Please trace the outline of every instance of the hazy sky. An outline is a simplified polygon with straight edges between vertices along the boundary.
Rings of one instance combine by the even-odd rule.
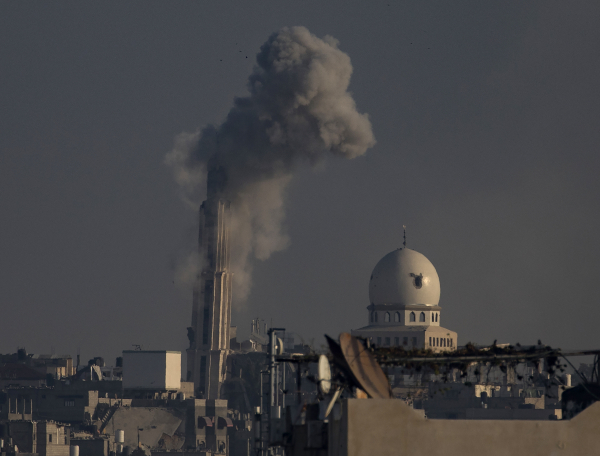
[[[297,173],[288,192],[285,228],[291,240],[289,248],[254,266],[253,290],[246,304],[236,303],[232,319],[243,335],[248,335],[251,318],[259,316],[321,345],[324,333],[335,335],[367,324],[368,280],[376,261],[401,244],[402,224],[408,225],[408,246],[426,255],[437,268],[441,282],[442,325],[458,332],[459,342],[542,342],[566,348],[600,347],[597,331],[600,314],[596,286],[600,272],[600,189],[598,147],[600,140],[600,4],[595,1],[484,2],[312,1],[272,1],[202,2],[0,2],[0,353],[11,353],[21,346],[34,353],[81,353],[84,360],[103,355],[111,365],[122,350],[139,343],[146,349],[185,350],[191,317],[191,291],[175,279],[175,268],[195,246],[197,214],[181,201],[180,192],[164,160],[177,134],[222,122],[236,96],[247,95],[246,83],[261,45],[282,26],[302,25],[318,36],[332,35],[351,59],[354,70],[350,88],[359,111],[368,113],[378,143],[363,156],[352,160],[330,159],[316,170],[306,168]]]

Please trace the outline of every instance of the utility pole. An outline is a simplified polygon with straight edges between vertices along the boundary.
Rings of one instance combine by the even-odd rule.
[[[281,409],[278,405],[277,394],[278,396],[278,381],[276,356],[283,352],[283,346],[279,346],[278,338],[275,332],[286,330],[283,328],[271,328],[268,330],[269,338],[269,349],[268,353],[269,359],[269,365],[268,369],[269,375],[269,402],[267,412],[267,421],[268,423],[266,433],[267,449],[271,439],[271,435],[273,427],[273,420],[281,418]],[[261,444],[261,449],[265,449],[264,440]],[[261,438],[265,438],[265,433],[261,432]]]

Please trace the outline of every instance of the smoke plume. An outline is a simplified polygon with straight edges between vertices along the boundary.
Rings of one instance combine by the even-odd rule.
[[[226,170],[227,180],[225,192],[232,205],[231,248],[236,300],[244,299],[251,289],[251,258],[267,259],[272,253],[286,248],[290,240],[282,229],[285,212],[285,191],[290,183],[295,168],[304,163],[315,166],[328,154],[350,159],[363,155],[375,142],[368,116],[358,112],[351,94],[347,91],[352,71],[351,59],[337,47],[338,41],[328,36],[320,40],[303,27],[287,27],[273,34],[261,48],[248,81],[249,96],[236,98],[224,122],[218,126],[209,125],[194,133],[182,133],[176,139],[174,147],[165,160],[172,168],[186,200],[196,209],[205,196],[208,161],[213,160]]]

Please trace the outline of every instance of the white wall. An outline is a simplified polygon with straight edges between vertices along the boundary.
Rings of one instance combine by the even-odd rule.
[[[171,390],[176,389],[180,389],[181,373],[181,352],[166,352],[166,389]]]

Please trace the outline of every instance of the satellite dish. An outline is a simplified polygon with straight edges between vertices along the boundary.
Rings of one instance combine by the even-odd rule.
[[[325,355],[320,355],[318,363],[318,385],[319,391],[323,394],[328,394],[331,389],[331,370],[329,362]]]
[[[352,375],[358,386],[372,398],[383,398],[388,399],[393,397],[390,385],[387,377],[375,359],[359,340],[347,333],[342,333],[339,338],[341,351]]]
[[[275,344],[275,354],[278,355],[282,355],[284,351],[284,345],[283,341],[280,337],[274,336],[276,337]]]

